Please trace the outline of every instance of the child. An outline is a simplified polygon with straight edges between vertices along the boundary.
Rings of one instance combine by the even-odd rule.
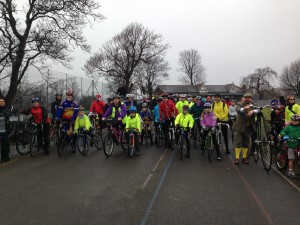
[[[295,149],[297,149],[299,145],[299,140],[297,140],[299,138],[300,138],[300,124],[299,119],[300,121],[300,117],[298,114],[294,114],[291,118],[291,124],[284,128],[280,133],[279,138],[283,137],[283,139],[287,141],[288,153],[289,165],[289,169],[288,176],[291,177],[295,177],[295,174],[293,170],[293,165],[295,157]],[[296,140],[297,141],[289,141],[289,139],[290,137]]]
[[[189,109],[189,107],[188,105],[184,105],[182,108],[182,113],[181,113],[176,116],[175,123],[177,130],[175,134],[175,140],[176,144],[178,144],[179,136],[180,135],[178,132],[179,128],[181,128],[181,127],[185,129],[185,135],[187,147],[187,152],[185,156],[187,158],[191,157],[190,156],[190,146],[189,137],[188,133],[190,133],[192,128],[194,124],[194,120],[192,116],[188,113]]]
[[[78,111],[78,115],[75,121],[74,131],[73,140],[76,141],[79,129],[81,128],[85,128],[84,129],[85,134],[89,135],[92,139],[91,140],[91,148],[92,146],[94,134],[91,132],[91,128],[92,126],[88,117],[84,112],[86,110],[82,107],[80,107]],[[75,148],[73,151],[75,152]]]
[[[155,144],[157,144],[157,135],[158,131],[159,123],[164,123],[164,120],[160,120],[159,107],[160,102],[162,102],[162,97],[159,97],[157,100],[157,104],[154,108],[153,113],[154,118],[155,134],[156,132],[155,139]]]
[[[144,127],[145,126],[147,126],[148,136],[149,134],[151,145],[153,145],[153,139],[151,129],[152,131],[152,116],[150,112],[149,112],[147,108],[147,104],[145,103],[143,103],[142,106],[142,111],[140,112],[140,116],[142,120],[143,124],[143,128],[141,136],[141,146],[143,143],[143,138],[145,134]]]
[[[129,135],[128,133],[129,129],[133,129],[135,130],[134,133],[135,146],[136,150],[135,155],[138,156],[140,155],[139,134],[140,136],[141,128],[141,121],[139,116],[137,113],[137,108],[134,106],[132,106],[129,110],[129,116],[127,117],[125,130],[126,134],[127,141],[129,144]]]
[[[216,135],[216,128],[217,118],[215,114],[211,111],[211,103],[208,102],[204,104],[204,110],[200,118],[200,121],[202,129],[202,140],[201,147],[202,153],[204,153],[205,141],[206,138],[208,134],[209,130],[211,130],[212,139],[216,149],[218,157],[218,160],[221,160],[221,154],[220,156],[219,146],[217,142]]]

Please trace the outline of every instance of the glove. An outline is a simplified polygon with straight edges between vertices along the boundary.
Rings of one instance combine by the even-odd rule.
[[[91,116],[93,113],[94,112],[89,112],[88,116]]]
[[[102,121],[105,121],[107,119],[103,117],[102,116]]]
[[[290,139],[288,135],[284,135],[283,138],[284,141],[288,141]]]
[[[212,127],[211,130],[212,133],[215,133],[216,131],[216,127]]]
[[[206,126],[202,126],[202,129],[205,130],[208,128]]]

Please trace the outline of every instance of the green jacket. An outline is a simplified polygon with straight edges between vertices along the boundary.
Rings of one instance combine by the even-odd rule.
[[[141,132],[141,121],[140,117],[138,113],[136,113],[136,116],[132,118],[131,116],[127,116],[126,123],[126,128],[124,129],[132,129],[132,128],[138,131],[139,132]]]
[[[255,132],[256,130],[256,124],[255,117],[256,117],[254,113],[253,114],[251,117],[247,117],[247,113],[253,109],[248,110],[244,110],[242,111],[240,110],[246,106],[246,105],[243,101],[241,104],[237,104],[236,111],[237,109],[237,116],[236,120],[233,124],[233,130],[235,130],[239,132],[245,132],[247,128],[247,127],[251,127]]]
[[[204,109],[203,104],[198,105],[195,103],[194,103],[189,110],[189,112],[193,117],[194,118],[199,118],[201,115]]]
[[[284,135],[288,135],[288,136],[293,138],[295,139],[300,138],[300,125],[296,126],[290,125],[288,126],[286,126],[280,133],[280,134],[283,138]],[[287,146],[290,148],[297,148],[299,144],[300,144],[298,140],[297,141],[293,142],[295,141],[287,141]]]
[[[183,101],[182,103],[182,101],[178,101],[176,105],[177,110],[178,108],[178,113],[182,113],[182,108],[184,105],[188,105],[189,107],[189,104],[187,100]]]
[[[91,124],[89,119],[87,115],[84,115],[83,119],[82,117],[81,119],[78,115],[75,122],[74,131],[76,133],[78,133],[79,128],[85,127],[85,129],[89,131],[92,125]]]

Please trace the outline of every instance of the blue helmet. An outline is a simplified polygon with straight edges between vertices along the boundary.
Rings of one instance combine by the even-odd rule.
[[[211,103],[207,102],[204,104],[204,108],[211,108]]]
[[[137,111],[137,110],[136,106],[131,106],[129,110],[129,113],[136,113]]]
[[[32,103],[38,101],[36,102],[40,102],[40,101],[38,97],[34,97],[33,99],[32,97]]]

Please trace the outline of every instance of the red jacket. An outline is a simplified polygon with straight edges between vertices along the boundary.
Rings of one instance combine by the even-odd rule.
[[[105,104],[104,101],[102,101],[94,100],[90,108],[90,112],[93,112],[97,114],[103,115],[104,113]]]
[[[45,107],[40,106],[38,107],[33,107],[23,111],[22,113],[26,115],[31,114],[32,114],[33,118],[34,118],[34,122],[38,124],[43,123],[50,123],[50,118],[48,117],[48,113]]]
[[[159,110],[160,118],[168,119],[172,118],[176,118],[175,117],[178,113],[178,111],[175,105],[172,100],[168,100],[167,102],[162,101],[159,105]]]

